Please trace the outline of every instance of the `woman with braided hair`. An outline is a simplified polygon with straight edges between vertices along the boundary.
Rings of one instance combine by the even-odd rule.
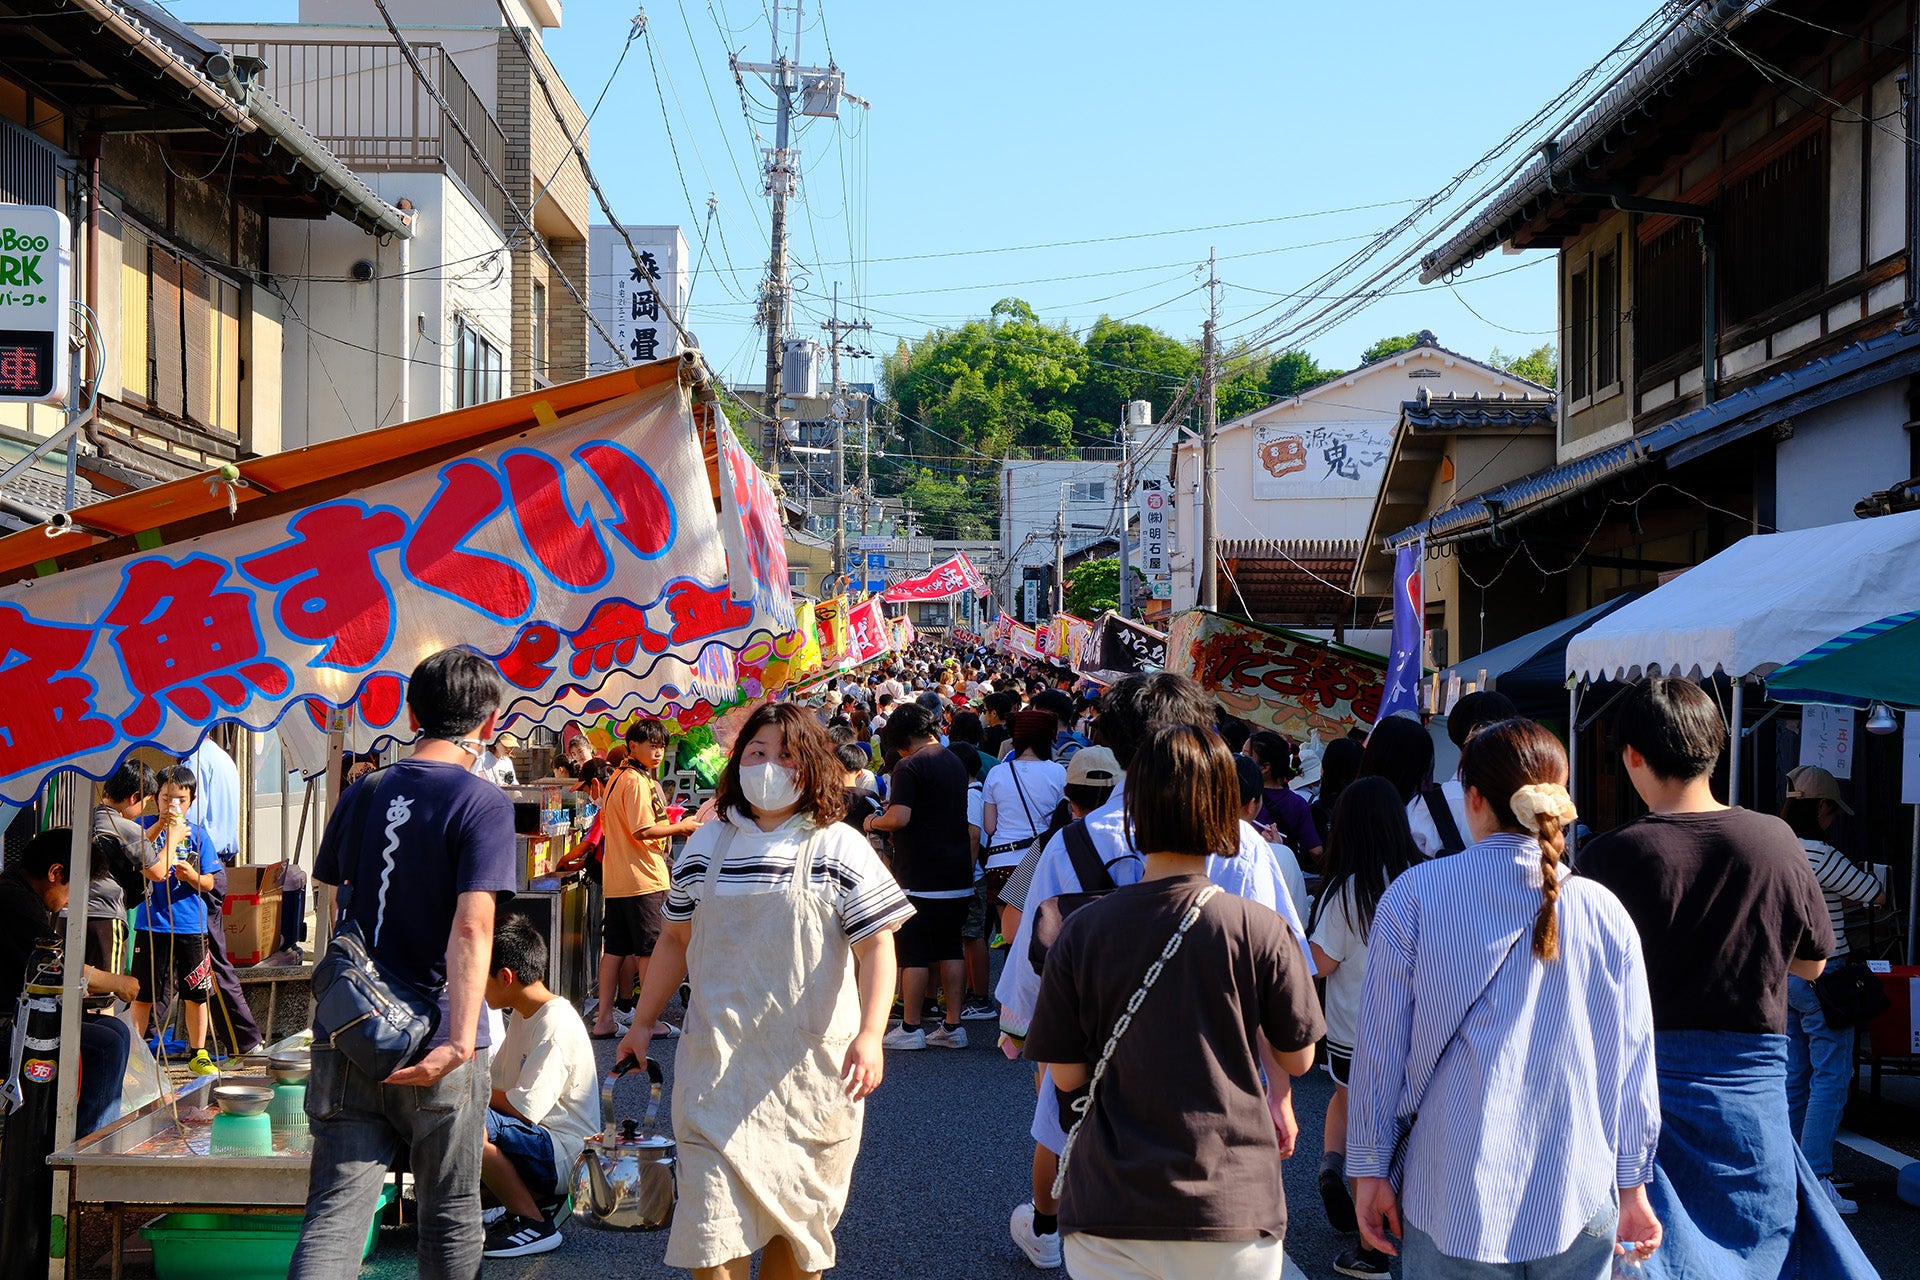
[[[1414,867],[1393,881],[1374,911],[1352,1071],[1347,1156],[1362,1240],[1371,1249],[1404,1256],[1405,1280],[1501,1276],[1601,1280],[1617,1251],[1645,1261],[1660,1244],[1663,1232],[1646,1199],[1660,1127],[1650,1000],[1637,931],[1614,894],[1563,866],[1566,835],[1576,816],[1566,789],[1567,759],[1558,739],[1536,722],[1513,718],[1480,728],[1465,744],[1461,770],[1473,843],[1459,855]]]

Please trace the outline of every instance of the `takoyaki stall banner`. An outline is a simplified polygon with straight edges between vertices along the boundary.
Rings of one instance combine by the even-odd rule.
[[[625,697],[640,702],[666,693],[645,687],[655,676],[690,694],[696,673],[722,674],[713,646],[730,652],[795,627],[781,532],[771,494],[716,414],[719,504],[684,392],[670,381],[538,423],[494,442],[288,512],[244,519],[210,533],[0,587],[0,798],[22,802],[56,766],[103,778],[131,748],[145,744],[184,754],[219,720],[266,730],[291,711],[353,704],[370,729],[404,724],[403,679],[426,655],[457,644],[498,660],[512,703],[536,707],[594,690],[618,673]],[[749,562],[729,574],[729,543]]]
[[[1167,670],[1190,676],[1211,691],[1232,714],[1302,741],[1315,729],[1327,741],[1357,726],[1369,729],[1376,720],[1384,691],[1387,657],[1294,632],[1255,624],[1198,609],[1179,615],[1172,624],[1166,642]]]

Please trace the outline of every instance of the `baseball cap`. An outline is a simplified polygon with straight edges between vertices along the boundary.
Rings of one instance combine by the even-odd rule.
[[[1087,746],[1075,752],[1067,762],[1067,782],[1072,785],[1112,786],[1117,784],[1122,773],[1111,750],[1101,746]]]
[[[1855,812],[1842,797],[1837,781],[1830,772],[1818,766],[1804,765],[1790,770],[1787,775],[1790,786],[1787,795],[1789,799],[1804,799],[1826,800],[1833,803],[1844,813],[1851,815]]]

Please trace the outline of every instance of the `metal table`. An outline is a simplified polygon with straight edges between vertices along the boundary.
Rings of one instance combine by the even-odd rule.
[[[197,1078],[49,1157],[51,1166],[69,1171],[66,1275],[77,1276],[80,1251],[76,1209],[85,1204],[105,1209],[111,1220],[111,1275],[118,1280],[121,1274],[126,1219],[185,1210],[227,1213],[268,1213],[304,1209],[307,1197],[310,1159],[306,1152],[288,1151],[266,1156],[213,1156],[207,1151],[213,1110],[211,1089],[216,1083],[271,1084],[265,1073],[265,1053],[306,1046],[305,1034],[287,1038],[252,1059],[242,1060],[241,1072]]]

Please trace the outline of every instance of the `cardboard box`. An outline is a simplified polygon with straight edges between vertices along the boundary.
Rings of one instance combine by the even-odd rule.
[[[228,893],[222,905],[224,936],[229,958],[235,966],[257,965],[276,950],[280,932],[282,887],[286,864],[279,862],[273,864],[231,867],[228,872]]]

